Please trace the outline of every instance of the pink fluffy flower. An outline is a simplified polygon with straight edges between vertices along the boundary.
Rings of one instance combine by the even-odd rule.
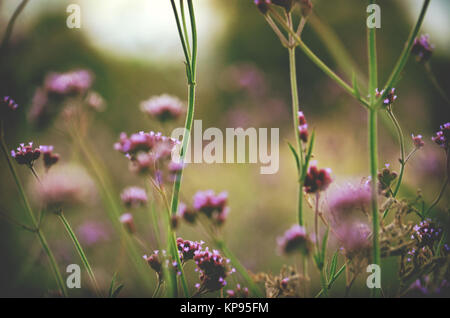
[[[182,102],[176,97],[165,94],[153,97],[141,103],[141,110],[145,113],[152,117],[154,117],[163,122],[170,120],[174,120],[180,117],[180,116],[184,111],[184,106]]]

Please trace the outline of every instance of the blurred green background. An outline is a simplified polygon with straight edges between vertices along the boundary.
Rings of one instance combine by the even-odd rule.
[[[169,1],[157,0],[70,0],[31,1],[17,21],[8,55],[1,60],[0,94],[12,96],[21,108],[6,125],[7,144],[12,149],[21,142],[33,141],[37,144],[53,144],[65,163],[79,161],[69,142],[51,125],[45,129],[36,129],[25,119],[35,90],[49,71],[66,71],[76,68],[87,68],[95,74],[94,88],[107,102],[107,111],[96,114],[89,133],[91,141],[113,179],[117,194],[128,185],[143,185],[143,181],[129,172],[126,160],[112,148],[120,132],[148,131],[160,127],[140,113],[139,103],[151,96],[166,93],[186,99],[186,84],[182,53]],[[231,211],[223,234],[229,246],[249,270],[277,273],[283,264],[295,264],[296,259],[280,256],[276,250],[276,238],[296,221],[296,194],[295,165],[285,141],[292,139],[288,54],[250,0],[204,1],[195,1],[199,33],[198,91],[195,118],[203,120],[203,127],[273,127],[280,128],[280,170],[274,175],[259,175],[259,164],[190,165],[183,176],[182,199],[189,202],[195,191],[209,189],[228,191]],[[315,157],[322,167],[331,167],[336,184],[368,175],[366,112],[330,80],[298,50],[297,60],[301,108],[317,135]],[[439,126],[450,119],[449,107],[429,80],[422,65],[410,58],[397,89],[398,100],[394,109],[405,133],[408,150],[412,147],[409,137],[411,133],[423,135],[426,145],[408,165],[401,195],[413,195],[420,188],[427,202],[431,202],[440,187],[445,171],[444,154],[430,139]],[[0,219],[0,297],[50,295],[53,278],[45,265],[46,260],[32,234],[19,229]],[[65,212],[78,233],[87,223],[101,226],[105,234],[97,243],[86,245],[86,251],[102,286],[107,286],[113,273],[119,269],[119,279],[126,284],[121,296],[151,296],[141,286],[121,247],[121,243],[107,218],[102,202],[98,199],[88,205]],[[315,0],[315,15],[336,34],[362,72],[366,74],[365,1],[343,0],[338,3]],[[379,1],[382,9],[382,27],[377,34],[380,82],[386,80],[402,48],[420,8],[421,0]],[[446,92],[450,86],[449,1],[435,0],[431,4],[421,33],[428,33],[436,48],[430,63],[438,82]],[[7,213],[28,222],[5,160],[0,158],[0,208]],[[44,229],[61,265],[80,262],[62,226],[50,215],[46,220]],[[391,125],[380,119],[380,166],[388,162],[398,172],[398,144]],[[348,81],[352,70],[338,66],[316,30],[308,23],[302,37],[313,51]],[[66,28],[66,7],[72,3],[80,4],[82,11],[82,29]],[[146,213],[135,215],[140,235],[149,243],[148,254],[155,246]],[[383,279],[388,294],[394,289],[397,266],[394,259],[385,261]],[[6,0],[1,3],[0,24],[2,32],[19,0]],[[205,239],[198,230],[182,223],[178,234],[186,239]],[[17,167],[25,184],[32,177],[24,167]],[[356,285],[353,296],[365,296],[368,289]],[[443,212],[449,209],[448,191],[439,206]],[[319,288],[318,278],[312,274],[313,287]],[[312,212],[307,208],[307,223],[311,224]],[[198,279],[191,273],[187,278],[191,283]],[[83,296],[82,292],[70,291],[72,296]]]

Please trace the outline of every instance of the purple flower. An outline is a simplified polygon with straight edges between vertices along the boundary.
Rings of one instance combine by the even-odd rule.
[[[248,298],[249,294],[249,291],[247,287],[242,288],[240,284],[237,284],[235,290],[227,290],[226,292],[228,296],[228,298]]]
[[[128,207],[132,207],[145,206],[147,202],[148,199],[146,191],[142,188],[138,187],[129,187],[125,189],[124,189],[121,194],[121,199],[124,204]]]
[[[159,251],[154,251],[154,253],[153,254],[149,256],[145,255],[143,257],[144,259],[148,264],[158,275],[161,280],[162,278],[162,263],[159,256]]]
[[[186,262],[193,259],[196,252],[201,250],[204,243],[203,241],[200,242],[185,240],[181,238],[177,238],[177,245],[180,255],[181,261],[185,263]]]
[[[89,246],[97,243],[101,241],[107,241],[109,238],[109,232],[106,228],[102,223],[94,222],[86,222],[78,227],[77,231],[79,235],[80,239],[84,244]]]
[[[194,260],[199,270],[200,274],[200,281],[199,292],[211,292],[222,289],[227,284],[226,280],[225,280],[230,273],[228,269],[228,260],[222,257],[217,250],[210,251],[207,247],[205,250],[197,250],[194,254]]]
[[[305,228],[301,226],[296,224],[286,231],[283,236],[277,239],[279,248],[282,253],[287,254],[291,254],[295,252],[299,252],[304,255],[308,255],[311,250],[312,243],[306,232]]]
[[[447,150],[449,148],[450,132],[450,122],[448,122],[440,126],[440,130],[436,133],[436,135],[432,137],[432,141],[433,141],[440,146]]]
[[[29,142],[28,146],[23,143],[17,148],[17,151],[12,150],[11,152],[11,156],[16,160],[18,164],[22,164],[27,165],[31,167],[33,165],[34,161],[38,159],[40,156],[41,152],[42,151],[38,148],[33,149],[33,143]]]
[[[383,104],[386,106],[392,105],[397,98],[397,96],[395,94],[395,88],[392,88],[388,94],[387,92],[387,94],[384,100],[383,99]],[[383,95],[384,92],[382,90],[381,94]]]
[[[303,124],[298,126],[298,131],[300,140],[301,140],[306,143],[308,139],[309,134],[308,131],[308,126],[307,124]]]
[[[18,104],[9,96],[5,96],[2,98],[0,98],[0,104],[5,104],[10,110],[14,111],[18,108]],[[1,110],[3,111],[3,107]]]
[[[204,214],[218,225],[223,224],[229,212],[229,207],[226,206],[227,202],[228,196],[227,192],[222,192],[216,195],[213,190],[208,190],[204,191],[198,191],[194,196],[193,201],[193,205],[194,209]]]
[[[332,181],[331,174],[331,169],[327,168],[328,169],[318,169],[315,163],[311,163],[307,174],[304,181],[304,188],[307,193],[314,193],[326,190],[329,185],[330,185]]]
[[[131,135],[129,138],[125,132],[120,134],[119,142],[115,143],[114,148],[118,151],[133,156],[139,152],[143,152],[154,151],[160,157],[166,156],[171,153],[172,149],[178,143],[175,139],[164,136],[160,132],[156,133],[152,131],[147,134],[142,131]]]
[[[178,98],[165,94],[164,95],[158,96],[153,97],[141,103],[141,110],[145,113],[152,117],[154,117],[163,122],[170,120],[174,120],[178,118],[184,111],[184,106],[182,102]]]
[[[295,5],[296,4],[296,0],[271,0],[272,3],[279,6],[284,8],[287,12],[290,12]]]
[[[195,223],[196,217],[197,217],[197,213],[196,211],[192,209],[187,207],[185,203],[180,202],[179,206],[178,211],[179,216],[188,223],[192,223],[191,224]]]
[[[262,14],[266,14],[270,7],[271,3],[271,1],[269,0],[254,0],[254,2],[258,9]]]
[[[367,224],[360,222],[348,222],[334,229],[334,231],[338,239],[341,243],[345,254],[349,259],[359,256],[363,257],[370,254],[371,246],[371,241],[370,236],[371,232],[370,228]]]
[[[420,248],[423,247],[428,247],[432,248],[436,242],[440,240],[442,233],[442,229],[435,224],[429,219],[427,219],[422,221],[418,224],[414,226],[413,231],[411,238],[417,240]]]
[[[93,80],[93,76],[89,71],[85,70],[77,70],[64,73],[51,73],[46,77],[44,85],[46,91],[51,94],[62,95],[81,94],[87,91],[91,87]]]
[[[418,149],[422,148],[424,145],[425,144],[423,140],[422,135],[418,134],[420,135],[414,136],[414,134],[411,135],[414,146]]]
[[[429,39],[429,35],[421,35],[421,36],[415,39],[412,47],[411,52],[412,55],[416,55],[418,63],[419,62],[425,62],[429,60],[431,58],[433,50],[434,50],[434,46],[430,44]]]
[[[59,154],[57,154],[53,153],[54,147],[52,146],[41,145],[39,148],[41,152],[43,155],[44,165],[47,171],[48,171],[48,169],[58,162],[60,158]]]
[[[134,234],[136,230],[135,227],[133,215],[130,213],[125,213],[120,216],[119,221],[123,224],[126,229],[130,234]]]

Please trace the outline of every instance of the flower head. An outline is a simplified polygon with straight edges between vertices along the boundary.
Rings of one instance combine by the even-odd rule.
[[[295,5],[296,4],[295,0],[271,0],[272,3],[279,6],[284,8],[287,12],[290,12]]]
[[[9,110],[14,111],[18,108],[18,104],[9,96],[5,96],[1,98],[0,99],[0,104],[2,104],[6,105]],[[3,106],[1,109],[1,112],[3,112]]]
[[[211,292],[222,289],[227,283],[225,279],[230,273],[228,267],[228,260],[222,257],[217,250],[210,251],[207,247],[205,250],[200,250],[196,251],[194,256],[194,260],[199,270],[200,274],[200,285],[198,285],[199,291],[204,292]]]
[[[128,232],[132,234],[136,232],[133,215],[130,213],[125,213],[120,216],[119,220],[124,226]]]
[[[418,149],[422,148],[425,144],[423,140],[423,138],[420,134],[416,136],[415,137],[413,133],[411,136],[414,145],[416,149]]]
[[[249,291],[247,287],[241,287],[241,285],[239,284],[237,284],[235,289],[233,290],[227,290],[226,293],[229,299],[230,298],[248,298],[249,294]]]
[[[300,140],[301,140],[306,143],[308,139],[309,134],[308,131],[308,126],[307,124],[303,124],[298,126],[298,131]]]
[[[422,36],[416,38],[413,45],[411,50],[411,54],[416,56],[418,62],[424,62],[428,61],[431,57],[434,49],[434,46],[430,44],[429,39],[429,35],[420,35]]]
[[[200,251],[204,242],[200,242],[185,240],[181,238],[177,238],[177,245],[180,256],[182,262],[186,262],[190,260],[194,259],[195,252]]]
[[[85,70],[75,70],[70,72],[62,73],[51,73],[46,77],[45,81],[44,86],[47,92],[51,94],[62,95],[80,94],[85,92],[91,87],[93,80],[93,76],[89,71]]]
[[[308,193],[314,193],[326,190],[329,185],[330,185],[332,181],[331,174],[331,169],[327,168],[328,169],[318,169],[315,163],[312,163],[309,168],[308,172],[305,178],[304,185],[305,191]]]
[[[145,189],[138,187],[128,187],[123,190],[121,194],[121,199],[125,206],[130,207],[135,207],[142,206],[146,205],[148,198]]]
[[[432,140],[437,144],[445,149],[449,149],[450,133],[450,122],[448,122],[440,126],[440,130],[436,133],[436,135],[432,137]]]
[[[41,151],[38,147],[33,149],[33,143],[29,141],[29,145],[25,145],[24,143],[20,144],[16,151],[12,150],[11,152],[11,156],[15,159],[18,164],[21,164],[26,165],[31,167],[34,163],[40,156],[41,155]]]
[[[178,118],[184,111],[184,106],[182,102],[178,98],[165,94],[164,95],[158,96],[153,97],[141,103],[141,110],[145,113],[152,117],[154,117],[163,122],[170,120],[174,120]]]
[[[60,158],[59,154],[53,153],[54,147],[52,146],[41,145],[39,148],[41,152],[43,155],[44,165],[47,171],[48,171],[48,169],[58,162]]]
[[[150,256],[144,255],[143,257],[144,259],[148,264],[158,275],[161,280],[162,278],[162,262],[160,258],[159,252],[160,251],[156,250]]]
[[[299,252],[304,255],[308,255],[311,250],[312,243],[309,237],[306,232],[305,228],[301,226],[296,224],[286,231],[283,236],[278,238],[278,246],[282,253],[287,254],[291,254],[295,252]]]
[[[370,238],[371,232],[370,227],[366,223],[360,222],[348,222],[334,229],[334,231],[338,239],[341,243],[344,251],[344,254],[350,259],[358,258],[360,260],[369,258],[372,242]]]
[[[254,0],[254,2],[258,9],[262,14],[266,14],[270,8],[271,2],[270,0]]]
[[[383,101],[383,104],[386,106],[392,105],[397,98],[397,96],[395,94],[395,88],[392,88],[389,93],[387,93],[386,97]]]
[[[422,221],[418,224],[414,226],[413,231],[411,238],[417,240],[419,244],[419,248],[426,246],[432,248],[436,242],[440,240],[442,233],[442,228],[439,227],[429,219],[427,219]]]
[[[222,192],[216,195],[213,190],[207,190],[205,191],[198,191],[194,196],[193,201],[193,205],[194,209],[202,213],[212,220],[218,225],[223,224],[229,212],[229,207],[227,206],[227,202],[228,196],[227,192]]]
[[[187,205],[181,202],[180,202],[179,206],[178,211],[179,216],[188,223],[192,223],[191,224],[195,223],[196,217],[197,217],[197,213],[195,210],[188,207],[187,206]]]

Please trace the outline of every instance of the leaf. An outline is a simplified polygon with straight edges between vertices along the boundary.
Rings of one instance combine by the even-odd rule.
[[[321,255],[322,261],[323,263],[325,260],[326,255],[326,251],[328,240],[329,229],[327,226],[327,229],[323,238],[322,245]]]
[[[113,293],[112,292],[111,298],[116,298],[119,294],[122,289],[123,289],[124,285],[125,284],[121,284],[116,288],[115,289]]]
[[[353,72],[352,75],[352,82],[355,95],[355,98],[356,96],[358,100],[359,99],[361,98],[357,82],[357,80],[355,72]]]
[[[292,147],[291,143],[287,142],[290,149],[293,154],[294,157],[296,162],[297,171],[299,172],[300,170],[300,162],[297,152],[293,146]]]
[[[329,276],[331,281],[331,277],[332,279],[336,273],[338,257],[338,251],[336,251],[333,256],[331,262]]]
[[[108,293],[108,297],[111,298],[112,298],[113,292],[114,292],[114,288],[117,276],[117,272],[116,271],[113,275],[110,285]]]

